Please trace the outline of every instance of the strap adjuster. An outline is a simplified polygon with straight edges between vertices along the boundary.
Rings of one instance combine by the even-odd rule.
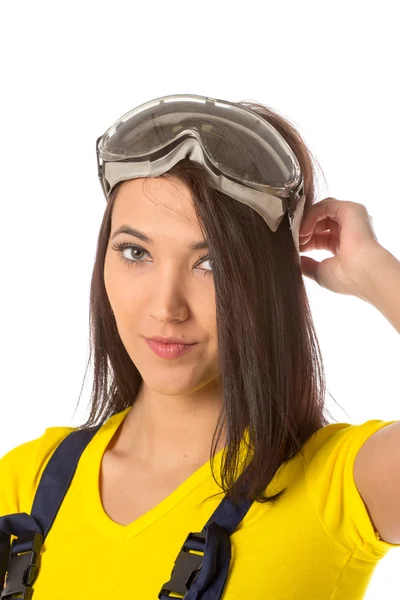
[[[159,599],[166,597],[171,597],[170,592],[181,594],[183,598],[191,586],[196,580],[203,562],[206,534],[201,532],[197,533],[190,532],[187,537],[176,559],[171,575],[171,579],[163,585],[158,595]],[[203,556],[189,552],[189,550],[203,551]]]
[[[37,578],[39,567],[40,554],[44,539],[43,535],[38,532],[22,538],[14,539],[11,545],[7,568],[7,572],[4,589],[0,595],[0,600],[9,600],[18,594],[18,600],[31,600],[33,593],[32,585]]]

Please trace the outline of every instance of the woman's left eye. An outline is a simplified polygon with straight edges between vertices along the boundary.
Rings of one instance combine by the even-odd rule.
[[[142,252],[148,254],[146,250],[139,246],[127,243],[121,242],[116,242],[112,247],[113,250],[117,251],[120,260],[129,266],[138,266],[147,261],[139,260],[136,256],[136,258],[127,259],[124,254],[124,250],[128,249],[132,251]],[[208,255],[201,256],[197,264],[200,264],[208,260],[211,262]],[[204,275],[212,275],[212,270],[200,269]]]

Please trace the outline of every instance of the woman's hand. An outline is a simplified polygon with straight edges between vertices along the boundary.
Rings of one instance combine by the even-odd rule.
[[[365,206],[359,203],[348,201],[342,201],[328,197],[305,210],[300,230],[300,252],[308,252],[314,250],[329,250],[334,256],[318,262],[308,256],[300,256],[301,266],[304,275],[316,281],[319,285],[336,293],[351,295],[362,297],[363,282],[365,281],[372,258],[383,249],[376,237],[372,224],[372,219],[369,215]]]

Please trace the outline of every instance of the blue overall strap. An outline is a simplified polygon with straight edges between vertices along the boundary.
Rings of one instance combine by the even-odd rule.
[[[17,594],[25,600],[29,600],[33,593],[32,584],[36,580],[39,570],[40,555],[43,542],[51,528],[75,473],[78,462],[84,450],[101,426],[71,432],[58,446],[50,458],[43,473],[36,492],[30,516],[26,513],[17,513],[0,517],[0,592],[7,572],[6,586],[0,595],[0,600],[10,599]],[[12,535],[17,537],[10,545]]]
[[[185,600],[217,600],[221,597],[226,581],[231,558],[231,549],[230,536],[245,516],[253,503],[253,500],[246,500],[236,504],[227,496],[225,496],[200,533],[190,533],[187,537],[175,562],[170,581],[163,585],[158,596],[159,600],[167,600],[172,597],[169,592],[181,594]],[[204,552],[203,555],[190,553],[189,550]]]

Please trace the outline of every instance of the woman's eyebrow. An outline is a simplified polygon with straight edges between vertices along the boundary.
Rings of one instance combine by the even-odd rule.
[[[124,224],[115,231],[110,239],[114,239],[118,234],[123,233],[134,236],[143,241],[150,244],[154,241],[144,233],[125,224]],[[189,249],[196,250],[203,249],[207,249],[209,246],[207,241],[202,240],[189,245]]]

